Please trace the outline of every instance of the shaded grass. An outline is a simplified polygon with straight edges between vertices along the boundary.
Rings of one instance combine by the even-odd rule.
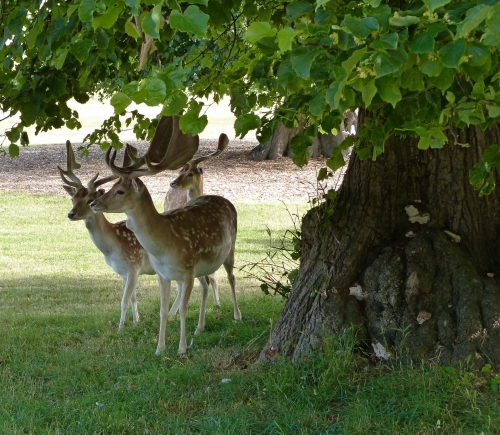
[[[167,349],[161,357],[154,356],[159,320],[159,299],[155,277],[141,277],[138,292],[141,324],[132,328],[130,312],[123,331],[117,332],[123,283],[106,264],[91,242],[82,223],[67,221],[69,199],[58,197],[0,193],[0,434],[354,434],[500,434],[500,414],[499,395],[490,387],[494,374],[435,367],[428,364],[414,367],[374,365],[356,351],[356,339],[352,332],[324,344],[322,351],[296,365],[280,358],[273,364],[254,364],[253,360],[266,341],[284,305],[280,298],[266,297],[258,289],[259,283],[244,278],[244,273],[237,270],[237,287],[243,322],[233,323],[229,287],[222,273],[217,274],[221,285],[221,309],[208,302],[206,330],[196,339],[186,358],[177,357],[179,327],[177,318],[167,324]],[[266,225],[276,234],[283,233],[292,223],[282,204],[237,204],[239,215],[239,232],[236,257],[238,265],[261,260],[269,247]],[[199,292],[193,292],[188,319],[189,341],[196,326]]]

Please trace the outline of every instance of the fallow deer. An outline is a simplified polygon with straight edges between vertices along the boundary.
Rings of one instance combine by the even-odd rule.
[[[170,183],[170,188],[167,192],[164,202],[164,211],[167,212],[185,206],[187,202],[203,195],[203,168],[197,166],[203,162],[216,157],[224,151],[228,144],[228,139],[226,135],[221,135],[218,145],[218,149],[214,152],[208,155],[199,157],[191,160],[184,165],[180,171],[176,179]],[[216,306],[220,306],[218,291],[218,284],[214,273],[210,275],[198,278],[199,280],[206,279],[208,284],[212,286],[214,301]],[[180,302],[179,294],[170,310],[169,315],[173,315],[177,313]]]
[[[123,328],[129,303],[131,302],[134,325],[140,321],[137,307],[136,290],[139,275],[146,274],[152,275],[156,273],[150,263],[147,253],[137,240],[132,231],[127,228],[124,221],[113,223],[109,222],[102,213],[94,213],[89,204],[104,193],[104,189],[97,189],[102,185],[117,178],[117,176],[113,175],[97,180],[99,173],[89,181],[85,188],[80,180],[73,172],[81,167],[76,161],[74,153],[69,140],[66,144],[67,162],[67,169],[65,170],[58,166],[61,177],[64,183],[63,187],[71,197],[73,207],[67,216],[71,221],[83,220],[93,243],[103,254],[106,262],[117,274],[121,276],[125,284],[121,304],[121,315],[119,325],[119,329]]]
[[[164,279],[167,285],[161,289],[160,328],[156,353],[160,354],[165,349],[165,333],[170,293],[170,280],[182,281],[182,297],[179,308],[180,318],[180,331],[179,354],[183,354],[187,351],[186,334],[186,318],[188,302],[191,294],[195,277],[207,276],[223,265],[227,273],[233,300],[234,320],[241,320],[241,314],[237,302],[235,287],[234,266],[234,257],[237,226],[237,213],[232,203],[223,197],[210,195],[198,197],[182,208],[163,214],[158,213],[146,186],[138,177],[153,175],[167,169],[178,169],[192,158],[199,145],[198,138],[181,132],[179,126],[179,117],[168,117],[169,126],[163,134],[171,137],[166,149],[154,147],[152,143],[141,164],[146,163],[147,169],[138,164],[120,168],[115,165],[116,151],[107,150],[106,161],[112,171],[119,179],[108,192],[92,201],[91,208],[96,212],[124,212],[127,216],[126,224],[149,254],[151,263],[159,276]],[[206,281],[202,288],[202,299],[198,323],[195,334],[203,332],[205,321],[205,310],[208,288]],[[220,140],[227,140],[222,134]]]

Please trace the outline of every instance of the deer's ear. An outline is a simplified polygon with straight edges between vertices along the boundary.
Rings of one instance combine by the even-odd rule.
[[[140,187],[134,178],[132,181],[132,187],[135,193],[139,193],[140,191]]]
[[[70,196],[73,197],[76,193],[76,188],[67,185],[63,185],[63,187]]]
[[[103,188],[97,190],[97,197],[99,197],[105,194],[105,189],[101,189]]]
[[[203,168],[198,168],[199,174],[203,175],[204,171]]]

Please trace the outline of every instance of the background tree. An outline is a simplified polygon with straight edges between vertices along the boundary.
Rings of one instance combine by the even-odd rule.
[[[316,133],[329,134],[339,127],[345,110],[361,109],[357,132],[334,150],[319,178],[326,179],[345,162],[340,148],[355,146],[343,184],[338,192],[329,191],[323,202],[308,213],[303,221],[300,269],[282,315],[260,357],[266,359],[277,353],[299,357],[320,346],[325,335],[337,334],[353,323],[360,326],[360,336],[382,357],[387,357],[391,348],[405,346],[411,357],[434,357],[445,364],[467,358],[500,366],[500,290],[496,276],[499,271],[499,194],[495,187],[500,156],[499,136],[500,98],[498,62],[500,4],[495,0],[457,1],[446,0],[337,2],[333,0],[283,1],[222,0],[162,1],[120,0],[36,3],[4,0],[1,4],[0,101],[3,113],[21,115],[21,122],[6,132],[11,156],[18,152],[17,144],[28,144],[24,128],[35,123],[38,131],[61,126],[78,127],[78,114],[67,107],[68,98],[84,101],[94,95],[110,96],[116,114],[88,139],[104,147],[120,145],[115,132],[132,123],[139,139],[148,136],[156,123],[127,108],[132,101],[160,107],[162,114],[180,114],[182,130],[199,134],[208,123],[199,98],[229,95],[239,137],[256,128],[261,144],[270,140],[280,125],[290,129],[304,125],[289,143],[296,164],[305,165]]]

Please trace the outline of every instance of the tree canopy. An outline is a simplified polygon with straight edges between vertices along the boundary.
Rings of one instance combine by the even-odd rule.
[[[447,141],[447,134],[470,125],[485,128],[500,119],[500,93],[498,65],[500,5],[497,0],[457,1],[453,0],[395,1],[370,0],[346,2],[331,0],[288,1],[278,0],[81,0],[64,2],[53,0],[3,0],[0,5],[0,109],[6,117],[20,115],[20,122],[5,131],[4,143],[13,157],[30,141],[25,128],[34,124],[37,132],[66,126],[73,130],[81,125],[77,113],[66,104],[72,98],[83,104],[91,97],[109,97],[116,113],[85,140],[89,143],[98,143],[104,148],[121,146],[116,132],[133,123],[138,139],[150,137],[157,123],[135,110],[126,110],[132,102],[158,106],[158,113],[165,115],[180,114],[183,132],[200,133],[208,123],[200,99],[212,96],[216,102],[229,95],[232,110],[236,116],[235,131],[240,138],[255,128],[260,142],[268,141],[281,123],[290,128],[304,122],[307,128],[290,142],[295,162],[300,165],[307,163],[310,140],[318,131],[329,133],[337,129],[345,110],[366,109],[372,114],[341,148],[354,145],[359,158],[375,158],[383,152],[386,140],[393,135],[418,136],[420,149],[441,148]],[[493,172],[500,164],[500,145],[493,144],[470,172],[470,180],[481,194],[488,194],[495,187]],[[334,171],[344,164],[340,147],[326,163]],[[470,146],[457,140],[456,146]]]

